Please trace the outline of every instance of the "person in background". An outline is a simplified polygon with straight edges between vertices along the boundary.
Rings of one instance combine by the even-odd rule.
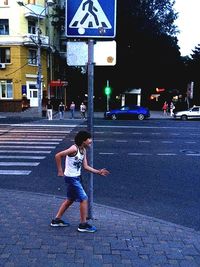
[[[166,117],[167,113],[168,105],[166,101],[165,101],[162,108],[164,116],[165,115]]]
[[[51,100],[49,100],[46,107],[47,112],[47,116],[48,120],[52,120],[53,112],[53,107],[50,101]]]
[[[173,116],[173,110],[174,112],[175,107],[172,101],[170,104],[170,116]]]
[[[62,101],[59,106],[59,111],[60,119],[63,119],[64,117],[64,113],[65,107]]]
[[[81,116],[83,119],[86,119],[86,105],[82,102],[80,106],[80,110]]]
[[[75,103],[72,101],[70,105],[71,119],[73,119],[75,114]]]

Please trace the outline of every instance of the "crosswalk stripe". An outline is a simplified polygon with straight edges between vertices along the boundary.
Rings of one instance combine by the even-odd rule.
[[[29,142],[30,141],[36,141],[40,140],[41,141],[45,140],[50,139],[51,142],[59,142],[63,140],[64,139],[58,139],[52,138],[54,139],[50,138],[46,138],[46,136],[42,136],[44,137],[32,138],[29,139],[28,137]],[[0,137],[0,140],[3,141],[11,141],[9,140],[13,141],[13,139],[19,141],[25,139],[23,138],[27,138],[27,136],[21,136],[21,138],[17,137],[18,138],[11,136],[13,137]]]
[[[29,170],[0,170],[0,174],[5,175],[28,175],[32,172]]]
[[[32,142],[28,141],[6,141],[8,140],[2,141],[0,139],[0,144],[31,144],[29,145],[37,144],[41,144],[41,145],[45,144],[52,145],[56,145],[60,143],[58,142],[51,142],[47,141],[43,142],[34,142],[30,141]]]
[[[37,166],[41,163],[38,162],[0,162],[0,166]]]
[[[0,145],[0,149],[3,148],[24,148],[31,149],[29,148],[40,149],[55,149],[55,146],[27,146],[29,145],[25,146],[14,146],[4,145]]]
[[[14,150],[1,150],[0,148],[0,153],[9,153],[9,154],[13,153],[28,154],[49,154],[52,152],[50,151],[34,151],[26,150],[28,151]]]
[[[0,154],[0,159],[36,159],[41,160],[39,159],[44,159],[47,157],[43,156],[26,156],[28,155],[22,156],[18,156],[20,155],[14,156],[15,155],[11,156],[5,156],[7,155],[1,156]]]
[[[52,133],[60,134],[63,133],[61,134],[65,133],[63,134],[68,134],[71,132],[69,131],[60,131],[59,129],[59,133],[58,132],[58,131],[51,130],[45,129],[41,129],[43,130],[26,130],[26,133],[49,133],[47,134]],[[24,133],[25,129],[23,130],[18,130],[14,129],[13,131],[12,129],[8,132],[11,133]]]

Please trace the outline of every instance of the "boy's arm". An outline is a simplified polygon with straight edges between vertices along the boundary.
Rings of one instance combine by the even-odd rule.
[[[104,168],[102,169],[96,169],[88,165],[86,154],[83,161],[83,165],[84,169],[90,172],[104,176],[108,175],[110,172]]]
[[[64,176],[62,165],[62,153],[64,152],[60,152],[56,154],[55,157],[56,164],[58,173],[57,175],[60,176]]]

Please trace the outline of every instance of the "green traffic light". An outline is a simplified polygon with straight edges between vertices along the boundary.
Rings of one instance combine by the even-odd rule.
[[[107,96],[111,94],[111,88],[108,86],[106,86],[104,90],[105,94],[106,96],[107,94]]]

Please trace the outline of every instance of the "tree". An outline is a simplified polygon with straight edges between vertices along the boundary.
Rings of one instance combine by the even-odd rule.
[[[142,87],[149,91],[158,86],[166,87],[176,86],[177,80],[175,76],[177,65],[181,66],[182,63],[177,42],[176,34],[178,31],[174,23],[178,15],[173,10],[174,1],[166,0],[137,0],[135,1],[129,0],[125,2],[122,0],[118,2],[118,13],[117,36],[118,49],[117,52],[117,62],[118,64],[115,69],[116,77],[121,77],[120,73],[123,73],[126,69],[126,75],[123,80],[119,80],[118,85],[118,92],[123,91],[128,87]]]
[[[200,70],[200,44],[196,45],[198,46],[195,46],[194,50],[192,50],[191,58],[188,58],[187,61],[187,66],[186,64],[188,75],[188,80],[189,82],[193,81],[194,83],[194,104],[199,105],[200,105],[200,74],[199,76]]]

